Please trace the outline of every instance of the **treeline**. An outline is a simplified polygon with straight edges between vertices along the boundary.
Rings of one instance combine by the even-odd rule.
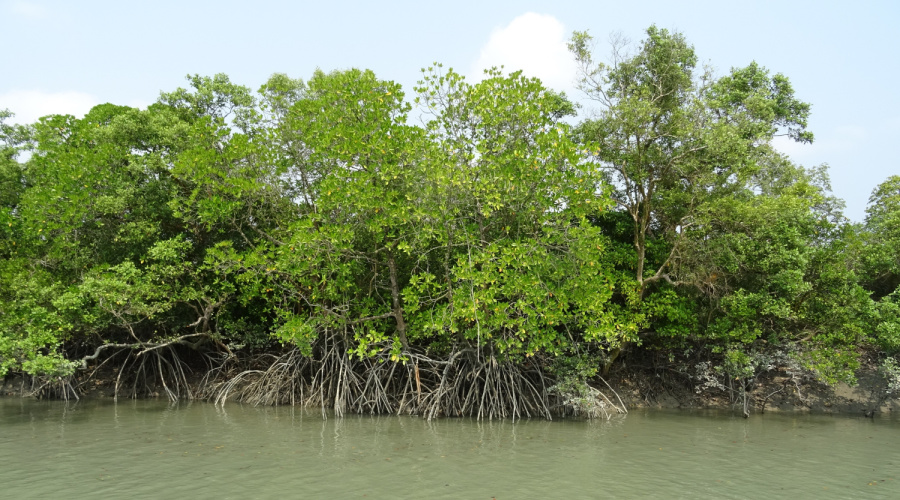
[[[0,374],[27,373],[61,397],[76,393],[79,379],[100,365],[119,369],[116,392],[132,397],[163,390],[170,397],[239,398],[253,403],[316,403],[342,411],[412,412],[426,415],[547,416],[557,411],[607,412],[621,406],[600,378],[630,356],[660,353],[687,376],[747,380],[777,364],[830,381],[851,380],[863,354],[878,357],[892,374],[900,339],[900,177],[889,178],[874,191],[865,225],[848,224],[821,168],[803,169],[772,147],[776,135],[810,143],[809,105],[797,99],[787,78],[753,63],[719,78],[698,67],[694,49],[681,34],[651,27],[633,54],[605,63],[594,62],[587,33],[574,33],[570,46],[581,65],[582,89],[597,103],[597,113],[571,127],[572,102],[533,79],[492,70],[475,85],[439,65],[427,69],[408,100],[399,85],[362,70],[317,72],[307,82],[276,73],[255,93],[222,75],[189,77],[190,88],[164,94],[145,110],[107,104],[94,107],[83,119],[54,114],[26,127],[0,123]]]

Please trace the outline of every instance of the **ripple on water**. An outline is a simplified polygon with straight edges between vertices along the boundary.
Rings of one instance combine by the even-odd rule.
[[[445,419],[429,422],[413,417],[379,416],[324,418],[320,412],[287,407],[261,408],[230,404],[222,408],[206,403],[169,404],[161,401],[86,401],[71,404],[0,398],[0,480],[4,498],[184,497],[255,498],[290,496],[357,498],[697,498],[834,497],[900,498],[900,420],[785,414],[754,415],[749,420],[718,412],[637,411],[610,421],[477,421],[469,419]]]

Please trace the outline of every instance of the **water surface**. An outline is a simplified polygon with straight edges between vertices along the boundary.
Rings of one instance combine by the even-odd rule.
[[[7,498],[228,498],[472,498],[477,499],[582,498],[900,498],[900,419],[882,415],[873,420],[848,416],[769,414],[744,419],[721,412],[637,411],[610,421],[479,421],[468,419],[445,419],[429,422],[415,417],[357,416],[324,418],[320,412],[288,407],[216,406],[204,402],[173,404],[156,400],[115,402],[104,400],[69,403],[0,398],[0,497]]]

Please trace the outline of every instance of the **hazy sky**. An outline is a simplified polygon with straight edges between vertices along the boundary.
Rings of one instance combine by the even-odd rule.
[[[573,30],[588,30],[603,45],[611,33],[619,32],[637,42],[650,24],[683,32],[702,61],[712,64],[720,74],[753,61],[789,77],[799,98],[812,104],[811,129],[817,138],[811,147],[784,143],[781,148],[803,165],[829,164],[834,192],[847,202],[846,216],[862,221],[869,194],[876,185],[900,170],[892,145],[900,142],[900,43],[897,39],[900,1],[728,2],[722,0],[687,2],[657,1],[604,2],[459,0],[447,2],[233,1],[102,1],[0,0],[0,106],[17,114],[15,121],[28,122],[49,113],[83,114],[93,105],[106,102],[140,107],[154,101],[160,92],[185,86],[184,75],[226,73],[234,81],[256,89],[275,71],[307,79],[317,67],[326,70],[360,67],[373,69],[379,77],[400,82],[410,95],[421,68],[437,61],[475,78],[484,67],[503,64],[508,69],[521,69],[578,98],[571,85],[575,74],[564,43]]]

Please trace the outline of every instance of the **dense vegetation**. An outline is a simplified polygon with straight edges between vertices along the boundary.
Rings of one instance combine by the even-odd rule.
[[[438,65],[427,69],[409,101],[400,87],[365,70],[318,72],[305,82],[276,73],[255,93],[222,75],[189,77],[190,88],[164,94],[145,110],[104,103],[82,117],[48,116],[29,126],[8,125],[9,112],[0,117],[0,374],[25,373],[62,397],[75,393],[79,379],[100,366],[118,369],[117,392],[132,397],[158,390],[172,397],[238,398],[256,403],[315,403],[343,411],[411,412],[426,415],[549,415],[556,411],[602,412],[620,406],[602,378],[629,357],[653,354],[696,381],[748,380],[777,364],[828,381],[851,380],[863,354],[877,357],[896,374],[900,327],[900,176],[887,179],[874,192],[865,224],[848,224],[829,188],[825,169],[799,167],[771,146],[777,134],[810,143],[809,105],[797,99],[787,78],[753,63],[718,77],[697,66],[697,55],[681,34],[651,27],[635,52],[596,64],[587,33],[574,33],[570,46],[582,67],[582,88],[599,107],[593,116],[571,127],[576,106],[535,79],[491,70],[477,85]]]

